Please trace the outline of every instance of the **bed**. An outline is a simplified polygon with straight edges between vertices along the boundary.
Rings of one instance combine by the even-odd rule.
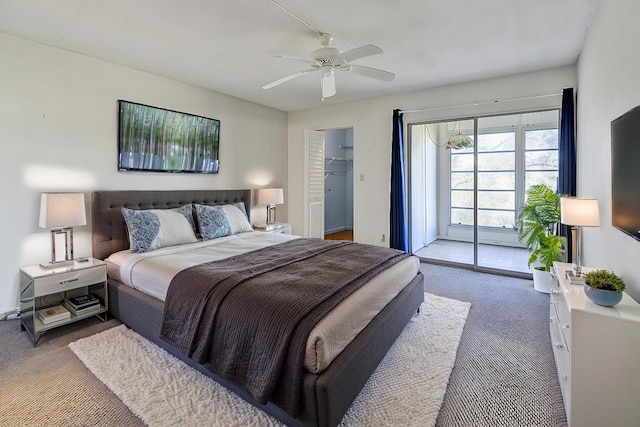
[[[377,280],[379,286],[390,286],[391,281],[398,289],[382,307],[350,341],[320,369],[313,369],[313,361],[305,361],[295,414],[270,400],[261,404],[247,388],[223,376],[210,371],[208,363],[198,362],[167,341],[163,331],[163,320],[168,302],[163,301],[162,295],[154,295],[153,291],[142,292],[134,287],[119,273],[121,266],[109,266],[109,311],[114,317],[196,369],[211,377],[250,403],[262,409],[287,425],[296,426],[336,426],[361,389],[395,340],[418,309],[424,298],[423,278],[419,268],[408,276],[405,270],[402,279],[394,279],[393,271],[378,275],[355,293],[364,293],[363,289]],[[244,205],[244,212],[250,212],[251,190],[186,190],[182,191],[99,191],[92,194],[93,254],[94,258],[115,260],[130,247],[128,232],[122,212],[122,207],[135,210],[172,209],[191,204],[210,206]],[[292,237],[277,237],[268,233],[248,232],[221,239],[220,247],[258,244],[258,239],[267,239],[262,245],[301,245],[303,239],[296,240]],[[146,278],[153,289],[155,279],[152,274]],[[134,261],[129,264],[142,265],[146,262]],[[321,321],[330,323],[329,314]],[[330,314],[339,311],[337,306]],[[174,250],[164,248],[166,253]],[[159,250],[153,254],[163,254]],[[357,299],[352,294],[349,299]]]

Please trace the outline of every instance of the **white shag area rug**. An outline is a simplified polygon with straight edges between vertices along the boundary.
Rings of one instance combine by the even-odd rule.
[[[133,413],[150,426],[281,426],[280,422],[246,402],[212,380],[126,327],[121,325],[98,334],[73,342],[69,346],[79,358]],[[470,304],[425,293],[425,299],[420,314],[414,317],[391,348],[343,418],[341,426],[404,425],[434,426],[444,397]]]

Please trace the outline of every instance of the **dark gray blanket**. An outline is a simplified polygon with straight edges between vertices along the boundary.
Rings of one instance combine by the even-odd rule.
[[[241,255],[192,267],[181,272],[171,282],[166,298],[161,338],[212,371],[244,387],[262,404],[272,401],[293,416],[297,415],[302,383],[304,352],[306,341],[313,327],[337,305],[377,274],[409,255],[401,251],[350,242],[327,241],[316,239],[298,239]]]

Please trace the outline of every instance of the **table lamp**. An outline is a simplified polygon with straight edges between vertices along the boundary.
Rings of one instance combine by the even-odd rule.
[[[571,226],[572,230],[577,228],[576,260],[573,273],[574,277],[581,277],[581,261],[580,257],[581,251],[581,227],[595,227],[599,226],[599,216],[598,201],[595,199],[584,199],[561,197],[560,203],[561,217],[560,223]]]
[[[271,225],[276,223],[276,204],[283,204],[283,188],[277,188],[273,189],[269,188],[270,189],[258,189],[257,193],[257,204],[267,205],[267,225]]]
[[[84,193],[42,193],[41,197],[39,226],[43,228],[49,228],[51,232],[52,245],[51,262],[47,264],[40,264],[44,268],[55,268],[71,264],[73,264],[73,226],[86,225],[86,219],[84,197]]]

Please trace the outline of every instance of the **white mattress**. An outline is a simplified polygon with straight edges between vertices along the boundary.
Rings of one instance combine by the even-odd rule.
[[[248,232],[213,240],[164,248],[140,254],[134,254],[127,250],[113,254],[106,259],[109,276],[144,293],[164,301],[170,282],[177,273],[186,268],[206,262],[225,258],[297,238],[293,235],[258,232]],[[409,257],[381,273],[345,300],[338,306],[313,329],[308,339],[305,356],[305,368],[311,372],[318,373],[325,369],[331,362],[351,341],[413,278],[419,270],[419,260],[415,257]]]

